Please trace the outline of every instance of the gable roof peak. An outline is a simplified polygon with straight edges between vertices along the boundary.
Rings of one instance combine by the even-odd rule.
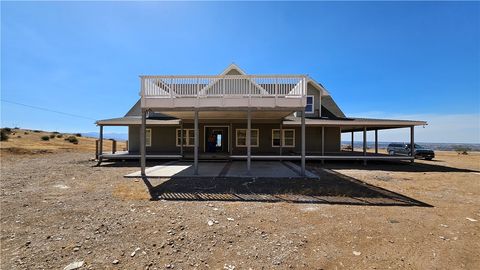
[[[246,75],[246,72],[245,72],[233,62],[219,75]]]

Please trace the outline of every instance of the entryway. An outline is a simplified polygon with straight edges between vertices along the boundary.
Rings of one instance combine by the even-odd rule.
[[[229,153],[229,142],[228,138],[229,134],[229,126],[205,126],[204,134],[205,142],[205,146],[204,153]]]

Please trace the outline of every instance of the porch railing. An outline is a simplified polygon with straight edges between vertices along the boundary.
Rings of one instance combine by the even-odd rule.
[[[141,93],[142,97],[151,98],[171,98],[194,97],[200,98],[209,97],[229,97],[233,96],[242,97],[257,97],[304,98],[306,95],[306,77],[301,75],[226,75],[224,76],[141,76]]]

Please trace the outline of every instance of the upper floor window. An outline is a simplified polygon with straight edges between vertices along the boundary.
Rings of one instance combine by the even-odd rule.
[[[306,102],[305,113],[314,113],[314,96],[312,95],[307,95]]]

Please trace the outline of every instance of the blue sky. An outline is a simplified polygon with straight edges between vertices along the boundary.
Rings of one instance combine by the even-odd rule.
[[[97,130],[92,120],[123,116],[138,98],[140,74],[217,74],[234,61],[248,73],[284,73],[307,74],[323,84],[348,116],[395,118],[410,118],[429,121],[431,125],[420,129],[416,136],[420,141],[439,142],[480,142],[480,2],[345,2],[259,3],[247,2],[171,3],[149,2],[134,3],[96,2],[1,2],[1,99],[41,107],[87,117],[79,118],[28,108],[5,102],[1,103],[1,126],[17,126],[37,129],[84,132]],[[407,132],[385,132],[383,140],[401,140]]]

